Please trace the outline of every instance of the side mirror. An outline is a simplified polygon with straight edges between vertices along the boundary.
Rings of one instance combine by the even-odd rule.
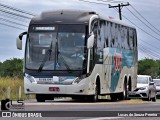
[[[27,32],[25,32],[21,33],[17,38],[16,41],[17,49],[22,50],[22,41],[23,35],[27,34]]]
[[[94,43],[94,35],[93,34],[88,38],[87,43],[87,47],[88,49],[93,47]]]
[[[149,85],[154,85],[154,82],[150,82]]]
[[[20,40],[19,35],[16,40],[17,48],[17,49],[22,50],[22,40]]]

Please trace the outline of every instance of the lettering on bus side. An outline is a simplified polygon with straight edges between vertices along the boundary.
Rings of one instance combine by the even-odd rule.
[[[122,66],[122,54],[120,53],[114,53],[114,75],[118,70],[121,74]]]

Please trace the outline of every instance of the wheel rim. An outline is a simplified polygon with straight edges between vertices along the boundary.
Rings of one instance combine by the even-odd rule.
[[[126,99],[126,84],[124,84],[123,95],[124,99]]]
[[[98,89],[96,84],[95,87],[95,91],[94,100],[97,101],[98,97]]]

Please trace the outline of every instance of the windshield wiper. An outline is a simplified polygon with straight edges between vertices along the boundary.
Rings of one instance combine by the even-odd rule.
[[[53,40],[50,45],[50,47],[47,51],[46,55],[45,55],[43,60],[38,70],[38,72],[41,72],[48,58],[49,55],[49,61],[51,56],[52,50],[52,44]]]
[[[67,63],[59,51],[58,50],[58,55],[60,55],[62,61],[69,72],[71,72],[71,70]]]
[[[58,48],[58,42],[56,43],[57,45],[57,58],[59,54],[60,56],[62,61],[69,72],[71,72],[71,70],[69,66],[61,54],[61,53]],[[58,63],[58,58],[57,61]]]

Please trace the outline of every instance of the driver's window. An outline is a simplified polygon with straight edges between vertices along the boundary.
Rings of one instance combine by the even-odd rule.
[[[149,81],[152,82],[153,82],[153,80],[150,76],[149,78]]]
[[[90,57],[90,70],[92,71],[95,63],[96,57],[96,51],[95,47],[97,46],[97,42],[98,30],[98,20],[94,20],[91,25],[92,25],[91,30],[91,31],[94,35],[94,44],[93,48],[90,49],[90,54],[91,52]]]

